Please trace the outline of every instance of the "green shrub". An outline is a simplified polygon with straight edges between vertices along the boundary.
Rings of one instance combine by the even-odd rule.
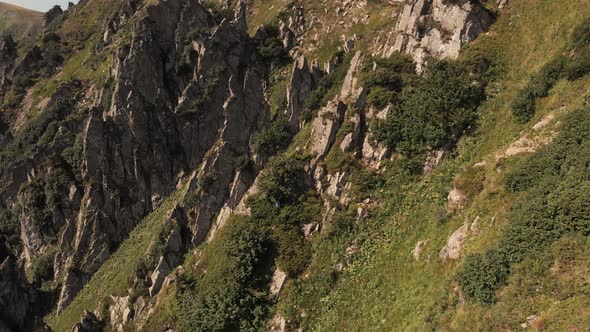
[[[468,297],[476,300],[484,304],[490,304],[494,302],[496,297],[495,295],[496,291],[507,284],[508,278],[510,271],[509,263],[502,253],[496,250],[491,250],[482,255],[471,255],[466,258],[463,269],[458,274],[458,280],[462,290]]]
[[[369,88],[368,103],[380,108],[384,108],[390,103],[395,101],[398,95],[406,85],[410,84],[416,80],[415,64],[409,56],[401,53],[397,53],[388,58],[373,57],[366,60],[361,72],[361,80],[365,86]]]
[[[317,88],[311,92],[304,102],[303,108],[309,110],[316,110],[324,106],[323,104],[324,98],[335,83],[335,77],[332,73],[323,77],[318,84]]]
[[[283,116],[279,115],[270,125],[269,127],[255,137],[254,142],[254,151],[257,153],[261,153],[267,156],[272,156],[286,149],[289,145],[294,136],[293,130],[287,121]]]
[[[286,64],[289,62],[290,58],[288,51],[284,46],[282,41],[280,38],[280,33],[279,29],[275,26],[265,25],[264,29],[268,35],[257,48],[259,53],[262,58],[271,64],[281,66]]]
[[[462,192],[466,193],[469,197],[475,196],[483,190],[485,178],[485,173],[483,168],[468,167],[455,178],[454,183],[457,188]]]
[[[525,89],[521,90],[514,99],[512,105],[512,112],[518,123],[527,123],[535,114],[535,99],[546,97],[551,89],[553,88],[560,78],[564,77],[571,81],[577,80],[590,73],[590,18],[578,26],[575,30],[572,36],[572,47],[569,53],[574,53],[569,57],[559,55],[544,65],[540,71],[532,76]]]
[[[495,56],[488,51],[480,49],[477,45],[469,44],[461,51],[460,62],[475,79],[481,81],[485,84],[491,81],[499,74],[502,69]]]
[[[239,157],[234,160],[234,168],[239,171],[241,171],[249,169],[254,166],[253,165],[254,163],[250,156],[246,154]]]
[[[213,0],[206,0],[202,2],[203,6],[211,12],[216,23],[219,24],[224,20],[231,21],[234,17],[234,13],[232,9],[223,7],[220,2]]]
[[[370,104],[375,106],[380,109],[385,108],[389,104],[393,102],[397,96],[395,92],[387,89],[380,86],[376,86],[371,89],[367,97],[367,102]]]
[[[76,96],[75,91],[69,91],[66,97],[57,99],[54,103],[34,118],[28,121],[11,142],[0,151],[0,173],[4,172],[9,164],[30,156],[39,146],[45,144],[54,138],[61,123],[72,111]]]
[[[565,66],[568,60],[563,56],[559,56],[544,65],[540,71],[534,75],[532,77],[528,84],[527,90],[531,93],[530,94],[536,98],[541,98],[547,96],[551,88],[553,88],[561,76]]]
[[[590,44],[589,46],[581,47],[576,49],[574,54],[569,60],[566,65],[564,69],[566,78],[571,81],[577,80],[590,73]]]
[[[526,89],[519,92],[514,100],[513,100],[511,108],[512,108],[512,113],[516,120],[520,123],[525,123],[529,121],[534,115],[536,111],[535,101],[535,97],[531,91]]]
[[[31,278],[34,283],[38,285],[45,281],[52,280],[54,272],[54,265],[55,250],[49,250],[48,252],[40,256],[33,260],[31,267]]]
[[[187,331],[258,331],[267,319],[269,303],[266,299],[266,289],[268,281],[269,272],[264,258],[268,248],[265,234],[246,218],[242,217],[233,217],[212,243],[208,246],[200,263],[202,267],[196,274],[188,275],[183,275],[179,278],[175,309],[179,327]]]
[[[432,65],[424,78],[416,82],[415,86],[403,94],[400,101],[385,121],[377,122],[374,126],[375,133],[378,140],[406,156],[416,157],[431,149],[447,148],[454,145],[476,118],[476,109],[484,98],[482,86],[475,83],[464,66],[455,62],[441,61]]]
[[[577,26],[572,35],[573,44],[573,48],[581,48],[585,47],[590,46],[590,18],[586,18],[581,24]]]
[[[0,208],[0,242],[5,240],[7,245],[13,252],[17,252],[21,245],[20,232],[20,222],[13,214],[9,209],[5,208]]]
[[[389,90],[400,92],[406,81],[412,80],[416,78],[415,68],[415,64],[412,59],[408,55],[400,53],[396,53],[388,58],[373,57],[366,60],[363,66],[361,74],[361,79],[364,84],[370,87],[373,86],[380,86]]]
[[[288,275],[294,278],[305,270],[311,258],[311,251],[309,246],[304,238],[299,225],[291,225],[283,224],[273,229],[273,239],[275,240],[278,251],[277,263],[278,267]]]
[[[280,113],[285,111],[287,107],[288,100],[287,99],[287,85],[285,80],[282,78],[275,83],[271,85],[270,91],[269,102],[271,110],[271,114],[274,116],[280,116]]]
[[[292,204],[296,202],[301,194],[305,193],[305,171],[303,161],[299,159],[286,157],[281,155],[275,158],[269,163],[268,168],[261,181],[260,186],[261,191],[269,201],[279,206]]]

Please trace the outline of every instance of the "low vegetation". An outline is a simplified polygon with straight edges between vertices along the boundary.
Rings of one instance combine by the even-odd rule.
[[[536,109],[536,100],[547,96],[549,92],[561,78],[573,81],[581,78],[590,72],[590,33],[590,19],[587,19],[578,26],[573,33],[571,46],[561,52],[570,55],[559,54],[543,66],[540,71],[533,75],[530,79],[527,86],[517,94],[512,104],[512,112],[516,120],[521,123],[527,122],[535,115]]]

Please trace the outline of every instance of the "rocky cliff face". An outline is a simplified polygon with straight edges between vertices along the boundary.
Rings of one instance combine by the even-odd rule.
[[[100,88],[84,81],[61,85],[43,106],[46,113],[55,112],[57,130],[45,134],[48,142],[26,157],[14,156],[3,170],[2,205],[20,224],[23,259],[28,265],[51,252],[55,257],[53,269],[56,280],[62,284],[57,311],[63,310],[139,221],[158,206],[183,181],[187,181],[193,199],[184,211],[177,212],[178,225],[189,232],[188,241],[170,246],[179,253],[188,245],[197,245],[204,241],[215,217],[226,202],[233,207],[252,183],[257,171],[236,173],[233,159],[250,154],[250,141],[254,134],[264,128],[270,120],[265,95],[265,83],[269,68],[256,49],[263,40],[250,38],[246,32],[245,3],[238,2],[234,17],[219,21],[197,1],[169,1],[150,4],[126,0],[106,26],[103,38],[106,43],[115,42],[117,34],[131,32],[128,46],[115,49],[105,87]],[[44,56],[34,48],[21,59],[16,59],[15,43],[9,37],[4,39],[0,51],[3,80],[9,88],[18,71],[39,63]],[[168,254],[158,269],[165,270],[161,265],[177,265],[179,258],[170,258]],[[48,24],[62,13],[52,12],[47,15]],[[76,158],[65,160],[63,150],[71,151]],[[16,144],[17,138],[6,137],[7,145]],[[162,279],[154,275],[154,288]]]
[[[141,16],[135,24],[130,47],[117,53],[111,70],[113,85],[112,98],[98,103],[110,105],[106,108],[92,107],[84,129],[84,162],[82,172],[85,187],[76,229],[71,239],[63,239],[62,243],[71,243],[73,252],[64,261],[65,266],[83,266],[75,272],[66,272],[58,309],[65,307],[92,273],[96,271],[140,218],[146,215],[174,190],[183,176],[196,172],[188,186],[195,203],[187,208],[186,226],[191,233],[191,245],[198,245],[206,238],[212,221],[229,196],[235,173],[233,160],[249,153],[249,142],[253,134],[263,128],[268,121],[268,108],[264,99],[264,82],[268,68],[255,54],[258,41],[248,38],[245,29],[244,3],[239,2],[233,21],[223,20],[218,26],[210,13],[195,1],[171,1],[148,7],[130,16]],[[210,36],[198,35],[195,40],[188,34],[209,29]],[[216,180],[209,183],[203,180],[212,177]],[[108,94],[104,90],[101,97],[106,99]],[[178,74],[182,65],[183,75]],[[129,15],[126,8],[123,15]]]

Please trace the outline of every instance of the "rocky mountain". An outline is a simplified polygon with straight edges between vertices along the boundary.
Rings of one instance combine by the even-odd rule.
[[[586,313],[590,299],[585,291],[589,273],[588,165],[590,17],[587,0],[559,4],[550,1],[368,0],[327,1],[295,0],[84,0],[66,9],[55,7],[43,16],[41,32],[22,38],[5,35],[0,45],[0,316],[0,331],[180,331],[515,330],[583,330],[590,320]]]
[[[11,35],[16,39],[21,39],[27,36],[34,34],[40,30],[43,20],[43,15],[42,13],[16,6],[0,2],[0,33],[5,34],[7,33]]]

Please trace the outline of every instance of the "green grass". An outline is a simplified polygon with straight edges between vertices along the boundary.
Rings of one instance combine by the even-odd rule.
[[[145,255],[151,241],[159,235],[167,215],[182,198],[184,194],[184,188],[177,191],[164,200],[158,208],[139,223],[120,247],[102,266],[93,276],[68,307],[58,316],[53,313],[46,317],[46,321],[54,331],[67,331],[80,320],[80,315],[84,310],[95,311],[106,301],[110,301],[110,296],[126,296],[130,286],[129,280],[133,278],[137,267]]]

